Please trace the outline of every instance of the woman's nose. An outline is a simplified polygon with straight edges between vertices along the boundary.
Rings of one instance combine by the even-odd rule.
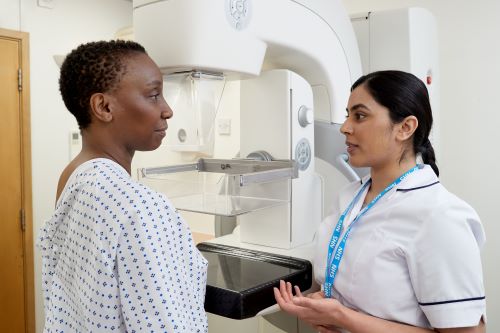
[[[165,100],[165,105],[163,109],[162,110],[161,115],[162,119],[169,119],[173,116],[173,112],[172,110],[166,101]]]

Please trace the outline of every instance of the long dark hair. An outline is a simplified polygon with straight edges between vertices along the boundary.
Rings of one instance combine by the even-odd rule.
[[[363,84],[369,92],[378,103],[388,109],[390,117],[393,123],[399,123],[409,116],[415,116],[418,121],[418,126],[413,136],[413,146],[415,154],[420,153],[424,163],[429,164],[432,168],[437,176],[439,176],[439,170],[436,164],[435,152],[429,139],[429,135],[432,127],[433,120],[428,91],[424,83],[413,74],[401,71],[391,70],[374,72],[361,77],[351,86],[351,91]]]

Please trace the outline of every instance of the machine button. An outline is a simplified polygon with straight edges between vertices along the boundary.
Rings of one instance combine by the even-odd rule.
[[[299,108],[298,114],[298,118],[299,124],[303,127],[305,127],[314,122],[314,117],[313,110],[303,105]]]

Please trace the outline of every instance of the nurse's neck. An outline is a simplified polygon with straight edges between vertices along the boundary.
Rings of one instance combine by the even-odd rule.
[[[397,161],[396,163],[391,163],[381,166],[372,166],[371,171],[371,184],[367,195],[364,202],[369,202],[376,196],[381,192],[394,181],[406,172],[412,168],[416,165],[416,157],[411,158],[407,158],[401,161]]]

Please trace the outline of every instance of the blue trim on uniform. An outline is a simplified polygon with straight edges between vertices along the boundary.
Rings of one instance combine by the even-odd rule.
[[[485,298],[485,296],[481,296],[483,297],[478,297],[462,299],[445,301],[437,302],[423,303],[419,302],[419,305],[423,306],[436,305],[446,304],[451,303],[462,302],[480,300],[484,300]]]
[[[428,187],[435,185],[440,183],[440,181],[436,181],[436,182],[429,184],[413,188],[405,189],[399,189],[399,187],[396,191],[406,192],[411,191]]]

